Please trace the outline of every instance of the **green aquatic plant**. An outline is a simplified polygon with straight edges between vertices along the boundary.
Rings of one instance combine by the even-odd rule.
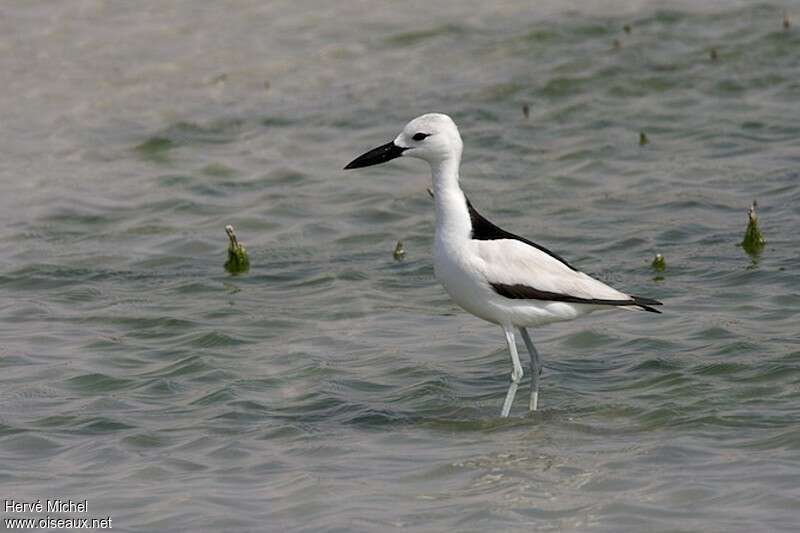
[[[393,253],[394,259],[398,261],[402,261],[405,257],[406,251],[405,253],[404,245],[402,241],[398,241],[395,248]]]
[[[639,137],[639,142],[640,146],[643,146],[649,144],[649,139],[645,132],[640,132]]]
[[[651,267],[658,272],[663,272],[666,268],[666,263],[665,259],[663,255],[659,253],[657,253],[651,263]]]
[[[136,146],[134,149],[143,159],[157,163],[163,163],[167,161],[169,152],[176,147],[176,143],[167,137],[157,136],[149,138]]]
[[[745,251],[752,256],[760,254],[766,243],[758,224],[758,220],[756,212],[757,203],[755,200],[748,209],[748,222],[744,238],[740,245],[745,249]]]
[[[247,272],[250,266],[249,257],[245,248],[238,240],[232,225],[226,225],[225,230],[229,238],[230,243],[228,249],[228,258],[224,266],[227,271],[232,274],[237,274]]]

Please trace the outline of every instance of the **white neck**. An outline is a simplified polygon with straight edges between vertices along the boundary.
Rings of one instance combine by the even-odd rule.
[[[469,239],[471,234],[471,223],[465,197],[459,185],[459,179],[460,153],[436,163],[431,163],[432,176],[436,215],[436,240],[440,241],[446,234],[446,240],[450,242]]]

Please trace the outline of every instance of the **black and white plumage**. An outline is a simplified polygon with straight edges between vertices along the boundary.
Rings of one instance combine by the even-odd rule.
[[[525,299],[557,301],[595,305],[624,306],[630,306],[650,312],[661,313],[652,305],[661,305],[661,303],[649,298],[634,296],[622,300],[590,298],[567,294],[561,294],[542,290],[533,286],[522,284],[513,284],[493,283],[490,280],[490,284],[497,294],[513,299]],[[565,259],[544,247],[538,244],[500,228],[482,216],[465,196],[467,206],[472,227],[471,238],[478,240],[503,240],[508,239],[520,241],[554,258],[573,271],[580,272],[577,268],[569,264]]]
[[[532,380],[530,410],[537,410],[540,367],[539,357],[526,328],[571,319],[595,310],[618,308],[660,312],[652,306],[662,305],[653,299],[625,294],[578,270],[561,257],[536,243],[503,230],[478,213],[459,187],[459,170],[463,144],[456,125],[447,115],[433,113],[420,116],[410,122],[393,141],[368,152],[348,164],[346,169],[363,167],[385,162],[402,155],[423,159],[431,165],[436,213],[436,228],[434,246],[434,266],[436,276],[456,303],[475,316],[499,325],[503,328],[512,361],[511,383],[500,416],[508,416],[520,380],[523,374],[516,348],[514,328],[518,328],[531,357]]]

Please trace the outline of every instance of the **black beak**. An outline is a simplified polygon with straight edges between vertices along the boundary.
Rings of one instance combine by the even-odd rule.
[[[373,149],[351,161],[344,169],[352,169],[370,166],[386,162],[395,158],[400,157],[407,148],[405,148],[395,145],[393,141]]]

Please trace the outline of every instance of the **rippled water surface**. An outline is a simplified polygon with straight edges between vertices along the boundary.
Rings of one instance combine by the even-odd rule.
[[[379,4],[363,2],[109,2],[11,2],[0,9],[0,141],[0,485],[3,499],[87,499],[88,512],[63,516],[106,517],[121,531],[793,531],[800,521],[800,378],[798,232],[800,213],[800,4],[616,2],[476,2]],[[447,112],[459,123],[466,147],[461,182],[481,211],[501,225],[552,248],[586,271],[624,290],[664,300],[664,314],[607,312],[533,331],[545,363],[540,413],[527,414],[523,388],[509,419],[498,418],[511,370],[501,330],[457,310],[433,276],[431,250],[434,222],[427,166],[413,159],[351,173],[340,170],[353,156],[392,139],[408,119],[427,111]],[[234,277],[225,272],[226,224],[233,224],[251,253],[251,272]],[[756,198],[767,247],[753,258],[740,247],[748,205]],[[667,257],[663,274],[649,267],[656,251]],[[402,239],[407,257],[397,262],[391,252]],[[2,512],[2,518],[48,514]]]

